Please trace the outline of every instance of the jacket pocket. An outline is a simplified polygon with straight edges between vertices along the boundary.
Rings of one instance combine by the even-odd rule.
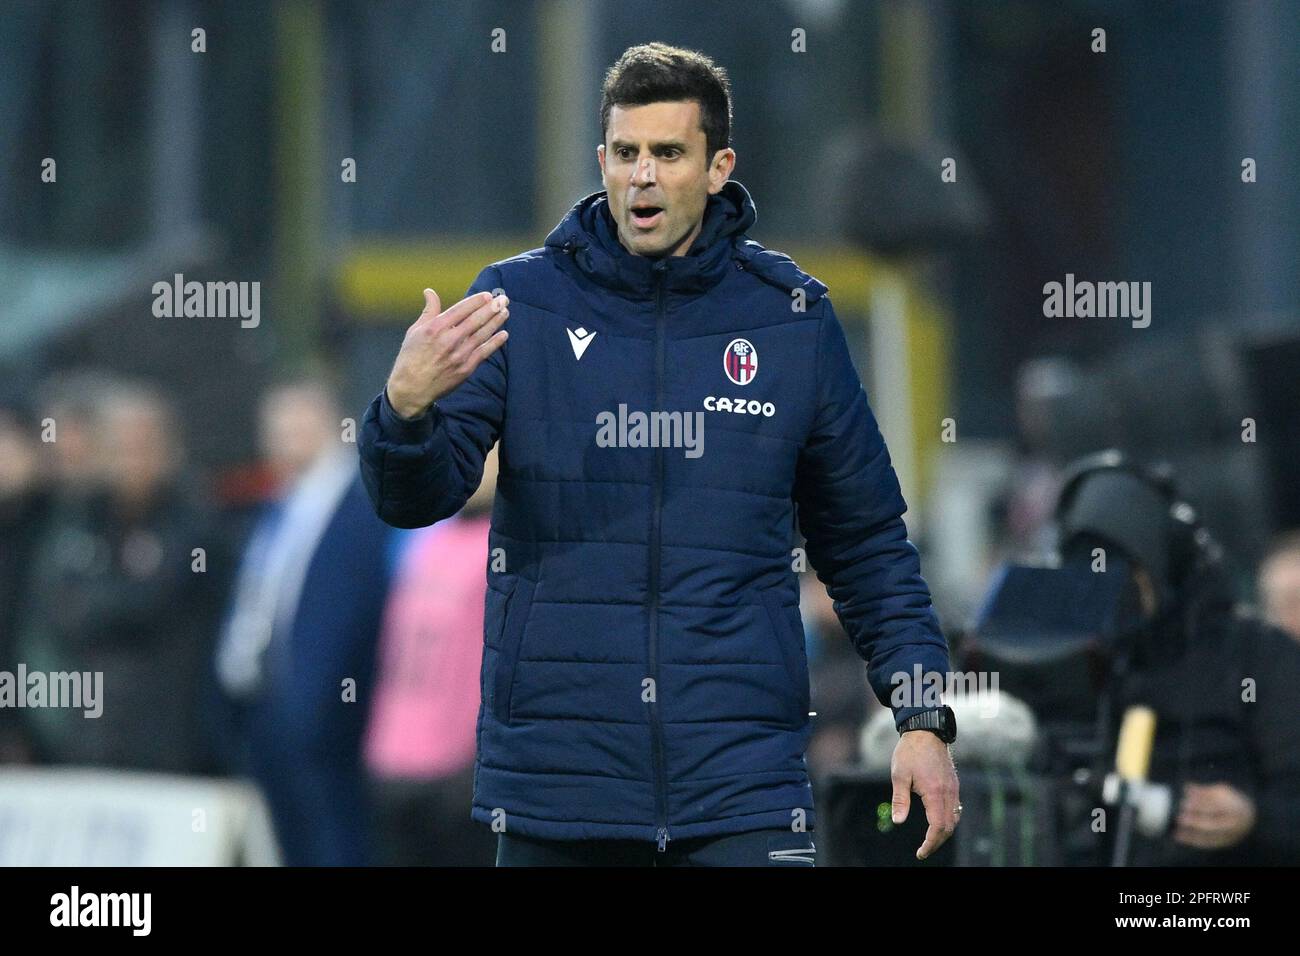
[[[789,711],[789,724],[794,727],[802,727],[807,720],[810,707],[809,675],[804,637],[801,631],[797,634],[792,615],[797,618],[798,606],[788,606],[782,603],[777,589],[771,588],[760,592],[761,600],[765,607],[774,637],[782,655],[791,688]]]
[[[488,585],[485,596],[484,626],[483,630],[484,642],[483,654],[480,669],[480,699],[486,709],[494,709],[495,674],[498,667],[505,616],[515,584],[515,578],[508,578],[501,588]]]
[[[534,586],[533,582],[515,577],[500,616],[500,632],[492,684],[492,711],[497,720],[503,723],[510,723],[510,699],[524,632],[529,614]]]

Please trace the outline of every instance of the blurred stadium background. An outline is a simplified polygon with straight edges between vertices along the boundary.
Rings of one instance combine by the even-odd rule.
[[[454,303],[485,264],[537,246],[574,201],[602,187],[596,162],[600,76],[626,47],[655,39],[704,51],[731,74],[737,172],[759,207],[754,236],[829,284],[911,506],[907,518],[945,627],[956,635],[972,614],[998,560],[1047,547],[1055,482],[1067,460],[1108,445],[1166,458],[1235,559],[1242,599],[1251,599],[1254,566],[1271,535],[1300,525],[1300,180],[1299,3],[768,0],[336,2],[8,1],[0,34],[0,535],[0,671],[49,659],[118,679],[137,717],[101,734],[0,711],[0,862],[225,862],[274,858],[251,779],[273,789],[278,757],[336,743],[342,751],[303,771],[325,830],[340,806],[386,817],[324,849],[279,827],[289,861],[398,860],[407,833],[413,862],[481,862],[481,844],[452,859],[419,820],[441,816],[444,830],[469,829],[463,719],[456,742],[385,770],[366,710],[394,665],[381,635],[403,629],[389,588],[415,547],[474,547],[392,530],[350,540],[363,556],[391,556],[384,582],[321,574],[327,619],[369,621],[369,638],[338,652],[357,666],[357,716],[315,725],[225,702],[214,662],[262,506],[325,454],[326,439],[286,462],[267,452],[274,429],[345,431],[379,389],[426,285]],[[860,762],[859,731],[877,707],[817,586],[804,589],[818,726],[808,761],[815,775]],[[1044,317],[1043,285],[1066,278],[1151,283],[1153,321]],[[261,319],[156,317],[153,287],[179,273],[188,280],[260,282]],[[173,539],[192,578],[190,541],[206,550],[202,587],[156,570]],[[281,733],[283,751],[258,752],[257,736]],[[436,683],[437,659],[402,667]],[[95,512],[95,495],[133,506]],[[1245,418],[1258,423],[1256,442],[1242,442]]]

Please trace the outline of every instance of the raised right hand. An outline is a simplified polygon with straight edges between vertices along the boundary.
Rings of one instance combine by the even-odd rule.
[[[432,289],[424,289],[425,308],[419,317],[408,329],[386,386],[389,402],[398,415],[410,419],[418,418],[435,402],[450,393],[472,374],[479,364],[505,343],[509,333],[500,328],[508,317],[508,297],[503,294],[494,297],[488,292],[476,293],[442,312],[439,298]]]

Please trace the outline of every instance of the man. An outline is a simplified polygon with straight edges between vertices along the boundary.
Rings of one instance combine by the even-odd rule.
[[[1172,807],[1165,831],[1156,836],[1133,835],[1127,865],[1188,866],[1293,865],[1300,861],[1300,745],[1294,732],[1295,687],[1300,681],[1300,649],[1281,632],[1236,605],[1226,564],[1216,543],[1178,492],[1168,468],[1147,468],[1110,449],[1073,464],[1058,506],[1062,553],[1066,564],[1093,561],[1099,548],[1123,565],[1132,608],[1120,642],[1125,666],[1115,676],[1113,713],[1121,714],[1133,704],[1148,707],[1157,715],[1147,780],[1170,789]],[[1114,828],[1099,835],[1100,861],[1112,858]]]
[[[20,654],[33,671],[72,671],[102,675],[102,693],[95,706],[100,715],[88,718],[82,709],[52,708],[23,711],[41,759],[56,763],[182,773],[204,772],[210,765],[194,706],[218,610],[218,595],[209,575],[195,572],[193,549],[212,547],[213,519],[184,464],[184,449],[174,409],[164,396],[145,384],[117,383],[97,393],[97,408],[85,411],[85,434],[91,436],[85,476],[74,466],[77,490],[63,489],[69,504],[49,527],[33,562]],[[65,439],[62,419],[55,418],[55,446]]]
[[[0,397],[0,671],[17,673],[17,631],[30,588],[30,571],[50,509],[51,494],[41,460],[41,447],[33,423],[36,419],[33,409],[15,395]],[[0,764],[28,762],[33,754],[18,709],[0,706]]]
[[[823,284],[745,236],[756,215],[747,190],[728,179],[737,158],[729,143],[731,104],[727,74],[698,53],[653,44],[629,49],[604,78],[598,158],[606,189],[578,201],[541,247],[484,268],[462,302],[446,310],[428,289],[424,314],[409,328],[386,387],[366,410],[359,447],[365,484],[379,516],[397,527],[424,526],[456,513],[475,489],[487,450],[500,440],[500,474],[491,530],[473,818],[500,832],[498,864],[812,864],[813,804],[804,754],[810,730],[807,665],[792,556],[796,507],[810,560],[829,589],[882,702],[914,675],[947,672],[947,648],[901,516],[907,507]],[[953,832],[959,808],[956,775],[944,740],[951,713],[913,694],[895,709],[901,737],[894,760],[896,818],[906,817],[912,791],[921,795],[930,826],[917,857],[927,857]],[[935,732],[910,732],[912,717],[937,724]]]
[[[357,479],[354,461],[340,437],[341,412],[327,382],[306,377],[272,387],[260,405],[259,441],[278,493],[261,509],[245,547],[215,657],[216,676],[229,708],[225,717],[247,752],[230,759],[252,775],[266,795],[286,865],[362,865],[369,862],[369,831],[362,749],[376,645],[388,583],[388,569],[384,558],[391,531],[375,518]]]
[[[1257,588],[1262,614],[1268,622],[1285,633],[1295,641],[1300,642],[1300,531],[1292,531],[1278,537],[1271,545],[1258,569]]]

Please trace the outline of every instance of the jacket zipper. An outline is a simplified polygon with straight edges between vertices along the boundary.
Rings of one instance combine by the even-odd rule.
[[[654,454],[653,504],[648,579],[649,623],[648,662],[654,689],[654,698],[651,704],[651,731],[656,782],[657,848],[660,853],[665,851],[670,837],[667,824],[666,791],[662,736],[659,708],[659,676],[657,662],[661,522],[663,471],[663,449],[656,446]],[[654,264],[656,291],[656,355],[655,359],[656,393],[655,410],[662,410],[664,385],[665,346],[664,339],[664,272],[668,262],[661,261]]]

